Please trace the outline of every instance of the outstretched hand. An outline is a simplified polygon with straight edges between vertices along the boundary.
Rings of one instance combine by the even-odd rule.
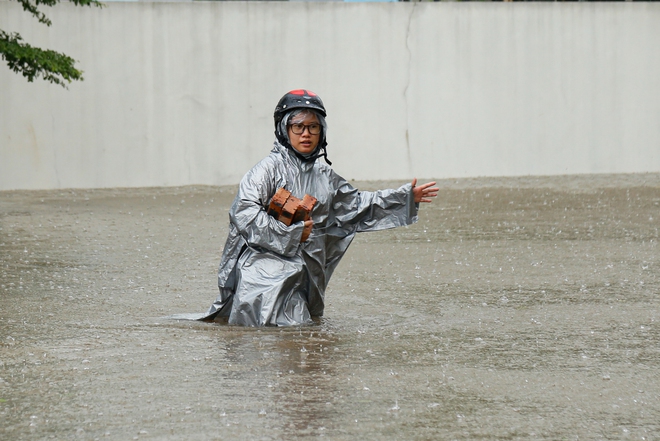
[[[417,177],[412,180],[413,193],[414,197],[414,202],[417,203],[423,202],[428,203],[432,202],[432,198],[437,196],[439,189],[438,187],[433,187],[437,182],[430,182],[417,186]]]

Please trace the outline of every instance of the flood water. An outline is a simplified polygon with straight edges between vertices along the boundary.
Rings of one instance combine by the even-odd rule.
[[[169,314],[205,311],[217,294],[215,274],[227,232],[228,212],[236,188],[221,187],[0,192],[0,440],[74,439],[157,440],[381,439],[422,440],[529,439],[660,440],[660,174],[444,180],[436,203],[422,206],[419,223],[411,227],[358,236],[330,282],[325,315],[314,327],[249,329],[218,324],[167,320]],[[359,183],[364,190],[401,184],[396,183]]]

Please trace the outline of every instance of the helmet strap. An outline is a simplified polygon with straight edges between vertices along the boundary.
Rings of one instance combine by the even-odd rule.
[[[323,157],[325,161],[328,165],[332,165],[332,163],[327,157],[327,151],[325,145],[317,147],[317,148],[312,154],[308,155],[303,155],[290,145],[291,144],[287,142],[283,143],[285,147],[293,152],[298,158],[304,162],[312,162],[319,158],[319,157]]]

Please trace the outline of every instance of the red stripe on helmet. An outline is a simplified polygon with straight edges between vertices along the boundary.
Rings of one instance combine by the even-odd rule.
[[[315,93],[308,90],[300,89],[296,89],[298,90],[293,90],[289,92],[289,94],[298,95],[307,95],[312,97],[317,96]]]

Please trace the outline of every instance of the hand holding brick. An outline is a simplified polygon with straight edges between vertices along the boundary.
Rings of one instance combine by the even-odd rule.
[[[311,212],[317,200],[312,196],[305,194],[302,200],[292,195],[288,190],[281,188],[276,191],[271,201],[267,210],[268,214],[288,226],[296,222],[309,220]]]

